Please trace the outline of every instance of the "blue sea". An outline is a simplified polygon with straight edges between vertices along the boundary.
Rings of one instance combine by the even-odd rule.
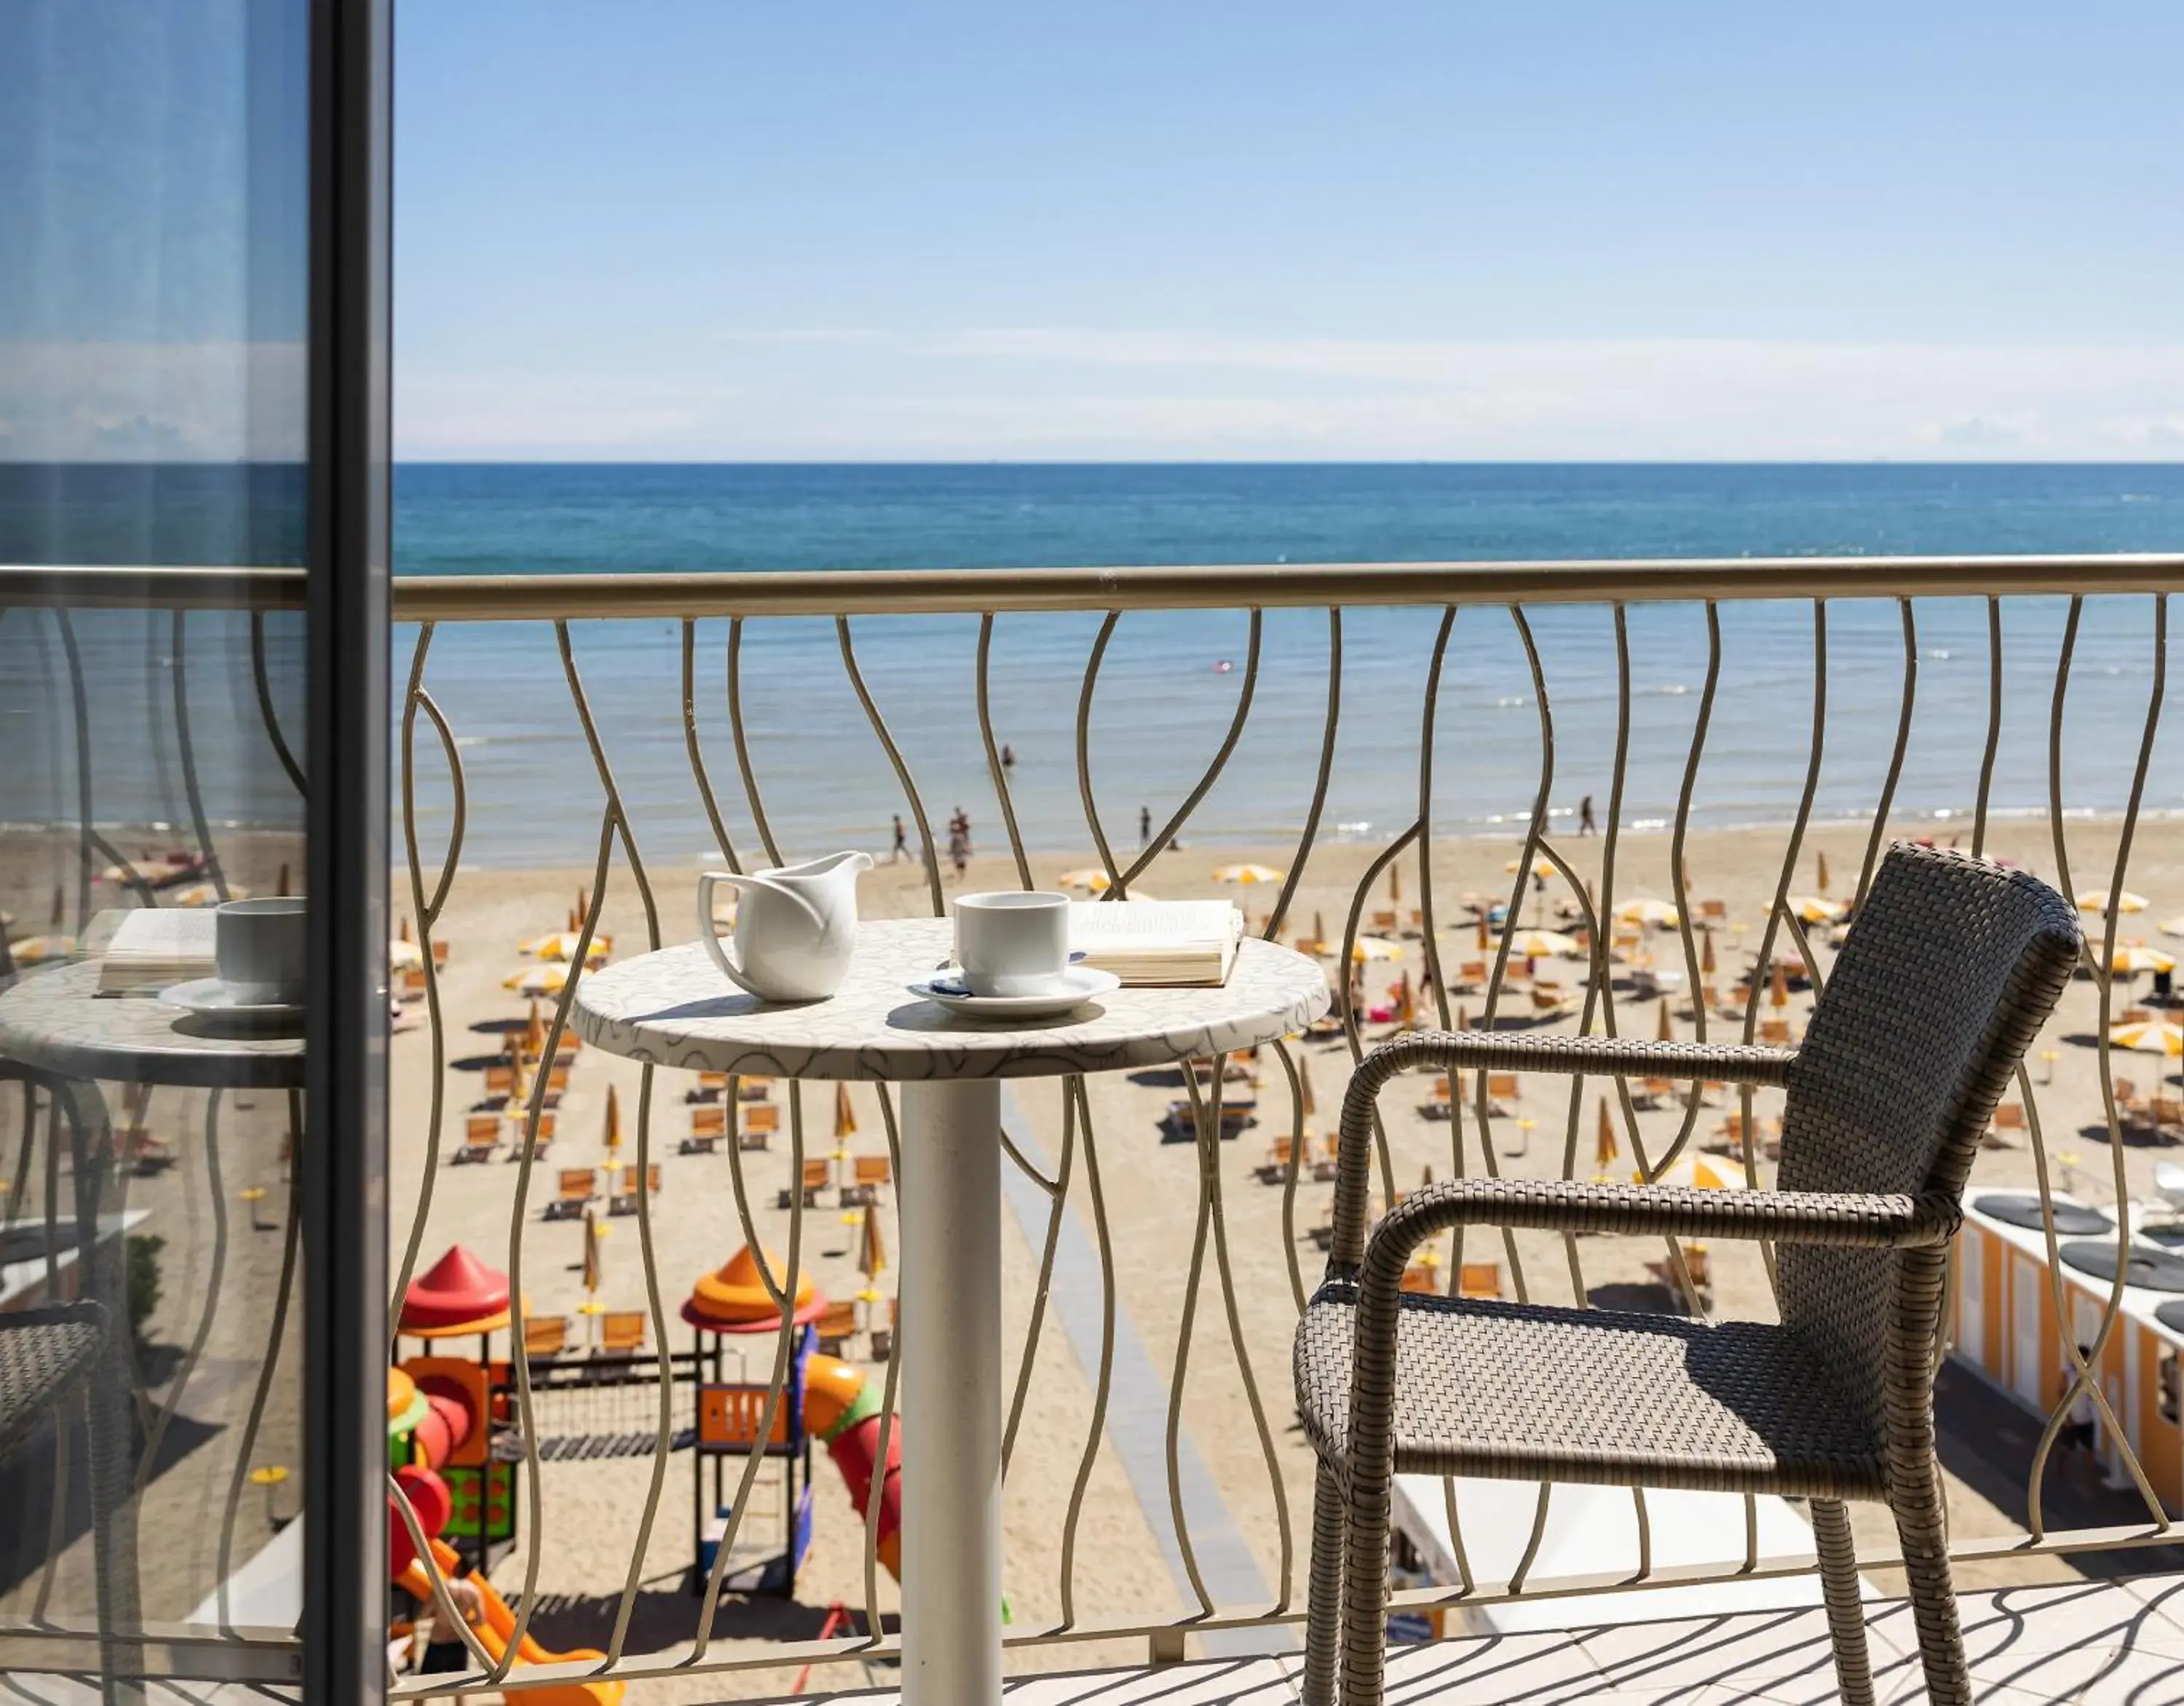
[[[394,547],[403,575],[1618,557],[2170,551],[2184,548],[2184,467],[2171,465],[422,465],[398,470]],[[448,625],[434,636],[426,681],[457,732],[471,803],[464,862],[490,866],[589,861],[600,796],[545,625]],[[301,547],[294,489],[261,470],[0,470],[0,560],[292,560]],[[903,793],[848,684],[833,623],[783,619],[745,625],[744,692],[760,787],[785,854],[883,843]],[[1134,845],[1139,806],[1163,817],[1202,772],[1234,712],[1248,642],[1240,611],[1125,616],[1099,675],[1090,753],[1097,810],[1117,845]],[[1702,825],[1786,820],[1802,788],[1812,717],[1815,625],[1809,603],[1724,606],[1722,675],[1693,817]],[[1521,833],[1541,765],[1540,699],[1510,614],[1481,607],[1457,616],[1438,700],[1433,819],[1438,833]],[[686,864],[714,855],[683,751],[677,624],[644,620],[579,625],[574,652],[647,857]],[[1326,831],[1369,840],[1397,832],[1418,809],[1418,742],[1435,613],[1354,608],[1344,615],[1341,732]],[[936,820],[960,804],[986,845],[1000,840],[973,708],[974,618],[862,620],[854,628],[858,662]],[[1193,825],[1199,841],[1277,842],[1295,833],[1309,799],[1325,709],[1329,625],[1323,611],[1268,613],[1256,697],[1243,738]],[[1073,753],[1077,701],[1099,617],[1035,614],[999,620],[991,677],[997,733],[1018,755],[1011,785],[1027,841],[1045,850],[1089,852]],[[1919,716],[1897,804],[1902,819],[1946,824],[1973,806],[1988,710],[1987,631],[1983,602],[1935,600],[1918,606]],[[2066,719],[2066,806],[2094,811],[2121,806],[2151,678],[2150,600],[2093,600],[2080,638]],[[1901,619],[1892,602],[1830,604],[1822,815],[1869,814],[1893,737],[1903,667]],[[1673,813],[1707,664],[1702,609],[1667,604],[1629,611],[1633,701],[1625,822],[1652,830]],[[1606,609],[1544,606],[1529,613],[1553,721],[1553,809],[1607,802],[1617,717],[1614,632]],[[2046,809],[2046,725],[2064,609],[2059,599],[2004,603],[2006,705],[1992,803],[2003,813]],[[280,812],[281,780],[247,738],[255,707],[234,685],[239,627],[191,635],[193,730],[203,743],[229,730],[238,756],[208,786],[215,815],[248,820]],[[700,625],[698,700],[708,763],[738,852],[757,851],[725,717],[725,621]],[[159,631],[114,619],[102,706],[159,728],[170,696]],[[151,776],[114,778],[100,816],[171,815],[172,792]],[[449,827],[442,759],[421,728],[421,821],[429,850]],[[2152,810],[2184,808],[2173,740],[2164,736],[2148,791]],[[24,645],[0,626],[0,667],[18,680]],[[416,636],[397,632],[398,686]]]

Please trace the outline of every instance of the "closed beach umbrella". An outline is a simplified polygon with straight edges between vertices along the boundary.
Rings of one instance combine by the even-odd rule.
[[[838,1083],[835,1104],[833,1136],[838,1140],[855,1134],[857,1126],[846,1083]]]
[[[1784,961],[1779,959],[1772,964],[1770,984],[1770,1004],[1779,1009],[1788,1007],[1790,999],[1787,967]]]
[[[1403,951],[1398,944],[1383,938],[1373,936],[1359,936],[1352,946],[1351,959],[1354,963],[1378,960],[1400,961],[1403,957]]]
[[[1389,891],[1391,902],[1401,903],[1402,897],[1400,863],[1391,863],[1389,870],[1390,887]]]
[[[412,941],[410,920],[406,914],[401,916],[398,925],[398,939],[402,943],[408,944]]]
[[[2109,907],[2110,891],[2104,887],[2081,891],[2075,898],[2078,909],[2089,913],[2105,913]],[[2117,909],[2123,913],[2137,913],[2147,909],[2148,903],[2145,897],[2124,890],[2117,897]]]
[[[1620,922],[1652,925],[1663,928],[1674,928],[1680,923],[1680,913],[1671,903],[1654,898],[1639,898],[1625,902],[1618,907],[1615,916]]]
[[[1063,873],[1056,879],[1056,887],[1067,889],[1076,889],[1092,893],[1105,892],[1112,885],[1112,880],[1105,870],[1098,868],[1081,868]]]
[[[1214,881],[1234,885],[1251,885],[1279,882],[1286,874],[1281,870],[1260,864],[1245,863],[1223,866],[1216,869],[1212,874]]]
[[[1809,896],[1790,896],[1786,903],[1792,914],[1802,922],[1808,924],[1826,924],[1838,921],[1847,909],[1845,906],[1821,897]]]
[[[1669,998],[1664,996],[1659,1004],[1657,1035],[1659,1041],[1673,1041],[1674,1032]]]
[[[1710,928],[1702,932],[1701,969],[1703,975],[1710,977],[1716,974],[1718,968],[1713,934]]]
[[[868,1280],[875,1279],[886,1267],[886,1259],[878,1214],[876,1209],[869,1209],[864,1213],[858,1260],[859,1271]]]
[[[1619,1147],[1607,1099],[1604,1096],[1599,1098],[1596,1153],[1596,1166],[1604,1172],[1618,1159]]]
[[[1480,912],[1476,921],[1475,944],[1478,949],[1483,952],[1490,948],[1492,943],[1488,920],[1485,912]]]
[[[1826,853],[1820,850],[1816,856],[1817,867],[1816,878],[1818,888],[1825,894],[1830,886],[1830,870]]]
[[[1403,1026],[1414,1026],[1416,1023],[1416,997],[1409,973],[1406,970],[1400,977],[1396,1008],[1397,1022]]]
[[[1724,1157],[1691,1153],[1680,1159],[1652,1183],[1665,1186],[1707,1189],[1745,1189],[1748,1182],[1741,1166]]]
[[[2128,975],[2140,972],[2170,973],[2175,970],[2176,963],[2174,958],[2159,950],[2142,946],[2131,946],[2118,948],[2112,958],[2111,969],[2114,974]]]
[[[526,1052],[535,1058],[543,1053],[545,1036],[545,1027],[542,1010],[538,999],[534,997],[530,1003],[522,1044]]]
[[[604,1144],[610,1157],[617,1152],[621,1142],[621,1120],[617,1086],[609,1085],[604,1114]]]
[[[2112,1047],[2176,1058],[2184,1054],[2184,1028],[2164,1020],[2132,1022],[2114,1025],[2109,1034]]]
[[[1539,929],[1517,931],[1509,939],[1512,953],[1527,959],[1549,956],[1579,957],[1583,951],[1574,937],[1561,932]]]
[[[601,1282],[601,1257],[598,1225],[592,1210],[588,1207],[583,1213],[582,1285],[588,1297],[595,1295]]]
[[[1316,909],[1313,915],[1313,940],[1323,947],[1327,939],[1323,916],[1319,910]]]

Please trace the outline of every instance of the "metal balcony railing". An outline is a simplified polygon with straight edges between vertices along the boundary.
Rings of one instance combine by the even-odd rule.
[[[1753,967],[1792,959],[1822,984],[1830,943],[1818,915],[1799,904],[1831,732],[1853,708],[1871,776],[1842,892],[1853,904],[1891,834],[1947,832],[1985,852],[2002,822],[1997,773],[2013,759],[2039,761],[2046,873],[2063,886],[2106,891],[2087,905],[2098,1105],[2064,1107],[2036,1064],[2020,1075],[2021,1131],[2048,1212],[2040,1279],[2056,1365],[2020,1395],[2043,1416],[2026,1484],[2028,1521],[2014,1532],[1959,1531],[1952,1555],[1966,1561],[2129,1549],[2172,1542],[2172,1512],[2184,1508],[2184,1434],[2157,1400],[2166,1368],[2141,1369],[2134,1343],[2129,1398],[2110,1389],[2128,1332],[2127,1266],[2092,1291],[2067,1278],[2052,1210],[2080,1126],[2105,1138],[2107,1168],[2085,1194],[2121,1209],[2148,1187],[2130,1175],[2140,1109],[2119,1094],[2113,1029],[2126,1005],[2126,909],[2142,832],[2176,798],[2157,767],[2166,695],[2167,597],[2184,586],[2184,556],[1268,565],[1217,568],[476,577],[398,581],[396,619],[410,638],[400,700],[398,890],[423,936],[422,1010],[430,1032],[429,1126],[420,1178],[395,1181],[398,1301],[426,1255],[435,1186],[456,1144],[460,1075],[431,942],[465,885],[490,883],[464,855],[477,825],[518,803],[480,797],[458,714],[471,654],[443,682],[442,637],[460,625],[544,624],[521,667],[543,715],[572,714],[589,773],[554,777],[554,809],[582,818],[591,852],[579,940],[548,1022],[544,1059],[566,1028],[610,887],[634,890],[646,921],[645,947],[686,933],[662,924],[664,871],[641,853],[638,826],[680,818],[683,840],[716,848],[733,868],[827,850],[794,843],[798,825],[769,805],[767,730],[797,708],[754,701],[751,661],[766,655],[777,624],[828,618],[844,684],[917,831],[928,901],[944,910],[948,884],[914,742],[899,736],[866,666],[874,635],[922,616],[976,617],[935,630],[934,670],[969,681],[989,800],[1003,825],[1011,866],[1025,886],[1050,853],[1089,849],[1090,861],[1117,892],[1150,875],[1178,836],[1243,841],[1206,809],[1230,763],[1259,723],[1280,715],[1318,736],[1294,752],[1284,874],[1253,926],[1271,939],[1304,933],[1293,911],[1302,872],[1338,831],[1331,807],[1353,726],[1359,664],[1345,651],[1361,611],[1414,610],[1423,674],[1374,681],[1381,701],[1401,706],[1407,772],[1370,814],[1376,826],[1338,925],[1321,945],[1336,968],[1351,964],[1391,871],[1408,875],[1424,973],[1410,1020],[1494,1025],[1521,1004],[1514,928],[1551,872],[1567,894],[1583,986],[1552,1023],[1608,1033],[1653,1022],[1617,991],[1618,903],[1629,892],[1635,675],[1629,619],[1644,606],[1685,606],[1698,665],[1688,737],[1661,816],[1672,924],[1650,937],[1702,1038],[1722,1027],[1754,1041],[1769,1020],[1763,973],[1741,1002],[1709,1003],[1704,897],[1690,876],[1708,813],[1708,760],[1750,727],[1724,728],[1719,690],[1735,662],[1724,620],[1761,600],[1796,625],[1806,663],[1772,693],[1764,715],[1787,809],[1772,823],[1769,889],[1747,949]],[[1197,1200],[1171,1279],[1179,1322],[1166,1354],[1166,1504],[1187,1587],[1183,1609],[1162,1618],[1109,1616],[1080,1603],[1084,1514],[1115,1385],[1117,1311],[1128,1308],[1111,1233],[1133,1208],[1117,1170],[1144,1134],[1099,1130],[1081,1082],[1066,1091],[1054,1129],[1010,1148],[1011,1160],[1047,1207],[1026,1331],[1008,1398],[1009,1440],[1034,1405],[1073,1405],[1083,1424],[1058,1547],[1059,1579],[1028,1596],[1051,1609],[1013,1623],[1011,1649],[1145,1643],[1157,1657],[1181,1652],[1184,1637],[1301,1624],[1300,1519],[1310,1499],[1310,1459],[1284,1441],[1289,1417],[1287,1366],[1256,1355],[1232,1246],[1240,1228],[1277,1229],[1290,1303],[1308,1292],[1308,1144],[1291,1141],[1272,1163],[1279,1222],[1238,1214],[1246,1166],[1221,1139],[1220,1075],[1185,1074],[1185,1136],[1195,1145]],[[631,1554],[595,1641],[604,1658],[544,1664],[510,1658],[532,1630],[542,1562],[555,1543],[540,1494],[543,1385],[517,1354],[508,1437],[524,1451],[525,1542],[499,1657],[472,1637],[469,1670],[404,1679],[402,1696],[521,1689],[588,1678],[774,1670],[885,1656],[898,1650],[892,1633],[723,1645],[716,1631],[730,1559],[762,1460],[748,1457],[686,1638],[652,1652],[630,1651],[632,1625],[678,1441],[690,1424],[693,1369],[668,1352],[677,1276],[662,1280],[654,1234],[659,1216],[677,1211],[640,1192],[634,1221],[657,1379],[650,1467]],[[1225,720],[1202,731],[1213,747],[1138,853],[1102,812],[1101,715],[1127,694],[1160,691],[1101,677],[1151,612],[1234,612],[1241,628]],[[1527,688],[1523,745],[1538,754],[1528,806],[1493,832],[1513,857],[1506,892],[1479,897],[1480,925],[1500,909],[1476,989],[1444,940],[1465,909],[1440,876],[1468,750],[1448,736],[1443,703],[1459,614],[1485,612]],[[1249,1535],[1272,1586],[1264,1601],[1230,1603],[1208,1591],[1184,1485],[1194,1361],[1225,1328],[1240,1402],[1232,1425],[1256,1436],[1264,1472]],[[1049,803],[1028,830],[1004,758],[1017,725],[996,709],[1016,620],[1073,614],[1086,627],[1076,680],[1044,683],[1039,714],[1065,735],[1074,758],[1075,824],[1057,828]],[[1595,703],[1606,764],[1591,770],[1601,842],[1580,858],[1555,809],[1558,742],[1571,738],[1553,684],[1563,665],[1543,653],[1534,615],[1567,604],[1602,611]],[[1543,1576],[1532,1570],[1554,1495],[1543,1488],[1529,1545],[1502,1579],[1474,1578],[1398,1592],[1396,1609],[1476,1608],[1730,1578],[1810,1572],[1811,1557],[1763,1555],[1755,1520],[1743,1557],[1707,1567]],[[0,591],[35,572],[41,603],[63,610],[95,608],[187,611],[241,597],[271,610],[295,597],[295,578],[273,571],[0,570]],[[1924,635],[1959,630],[1976,600],[1984,658],[1949,660],[1976,669],[1975,734],[1934,761],[1961,785],[1958,815],[1914,820],[1899,798],[1907,755],[1936,702]],[[1516,1154],[1496,1138],[1491,1087],[1456,1086],[1447,1109],[1449,1165],[1584,1175],[1586,1087],[1575,1084],[1538,1123],[1559,1141]],[[2091,1527],[2044,1520],[2055,1445],[2088,1403],[2111,1475],[2134,1493],[2139,1514]],[[1057,1260],[1072,1221],[1089,1228],[1100,1286],[1099,1354],[1045,1394]],[[1624,1082],[1606,1086],[1599,1153],[1624,1155],[1655,1178],[1697,1153],[1702,1106],[1696,1095],[1672,1125],[1641,1122],[1638,1101],[1651,1092]],[[725,1173],[741,1236],[754,1248],[780,1242],[793,1270],[812,1213],[794,1191],[784,1213],[762,1199],[734,1137],[737,1087],[727,1086]],[[546,1188],[534,1142],[548,1109],[547,1074],[533,1073],[516,1142],[504,1259],[513,1292],[525,1292],[526,1232]],[[632,803],[617,779],[617,734],[642,723],[678,731],[687,764],[687,794]],[[1889,703],[1852,706],[1831,692],[1831,636],[1854,635],[1871,681],[1874,636],[1896,649]],[[1267,612],[1317,612],[1318,670],[1267,664]],[[1585,1251],[1574,1241],[1545,1272],[1510,1240],[1501,1251],[1517,1293],[1566,1281],[1586,1296]],[[2083,703],[2096,691],[2114,787],[2089,801],[2080,789]],[[663,1087],[643,1068],[631,1155],[641,1175],[663,1153]],[[1294,1141],[1307,1131],[1301,1042],[1273,1050],[1279,1109]],[[1763,1113],[1748,1089],[1723,1122],[1746,1176],[1767,1163]],[[1371,1046],[1377,1026],[1348,1003],[1321,1098],[1339,1098],[1339,1071]],[[861,1606],[866,1631],[883,1631],[875,1500],[865,1523]],[[794,1336],[784,1326],[762,1359],[768,1369],[765,1431],[786,1400]],[[1695,1310],[1704,1305],[1703,1276],[1674,1243],[1663,1252],[1664,1281]],[[785,1086],[789,1177],[813,1148],[799,1086]],[[610,692],[580,656],[597,633],[616,632]],[[1461,1564],[1462,1511],[1451,1486],[1446,1515]],[[708,757],[708,731],[734,755],[732,780]],[[1384,1199],[1397,1190],[1385,1133],[1379,1156]],[[883,1431],[893,1427],[895,1369],[883,1381]],[[895,1153],[893,1108],[883,1117],[897,1175],[916,1159]],[[2113,1215],[2118,1255],[2127,1255],[2132,1217]],[[1861,1564],[1884,1568],[1887,1549],[1860,1543]],[[211,853],[216,836],[198,813],[196,831]],[[2016,636],[2036,631],[2036,668]],[[1167,1567],[1157,1554],[1141,1569],[1154,1579]]]

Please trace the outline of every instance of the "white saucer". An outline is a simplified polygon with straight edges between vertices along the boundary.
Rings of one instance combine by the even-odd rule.
[[[1034,995],[1008,997],[980,997],[969,994],[960,981],[960,970],[951,966],[941,969],[930,981],[906,985],[909,992],[960,1014],[983,1018],[1034,1019],[1063,1014],[1121,986],[1121,981],[1113,974],[1080,966],[1072,967],[1061,973],[1053,989]]]
[[[200,1017],[215,1019],[231,1025],[277,1025],[301,1020],[307,1011],[303,1003],[245,1001],[239,999],[233,987],[216,976],[185,982],[160,991],[159,1000]]]

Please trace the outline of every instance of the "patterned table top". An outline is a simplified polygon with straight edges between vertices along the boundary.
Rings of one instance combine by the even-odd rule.
[[[907,1081],[1047,1075],[1137,1068],[1256,1045],[1301,1030],[1330,1004],[1325,975],[1313,961],[1273,943],[1247,940],[1223,988],[1124,988],[1061,1018],[1020,1024],[965,1020],[905,989],[948,959],[953,926],[945,920],[864,920],[844,987],[825,1002],[791,1005],[766,1004],[731,986],[694,942],[658,951],[584,975],[577,989],[573,1023],[584,1041],[612,1053],[673,1068],[833,1080]]]
[[[0,1056],[70,1079],[209,1087],[295,1086],[304,1082],[304,1039],[292,1031],[243,1032],[220,1029],[151,997],[98,997],[98,966],[94,961],[28,975],[0,995]]]

